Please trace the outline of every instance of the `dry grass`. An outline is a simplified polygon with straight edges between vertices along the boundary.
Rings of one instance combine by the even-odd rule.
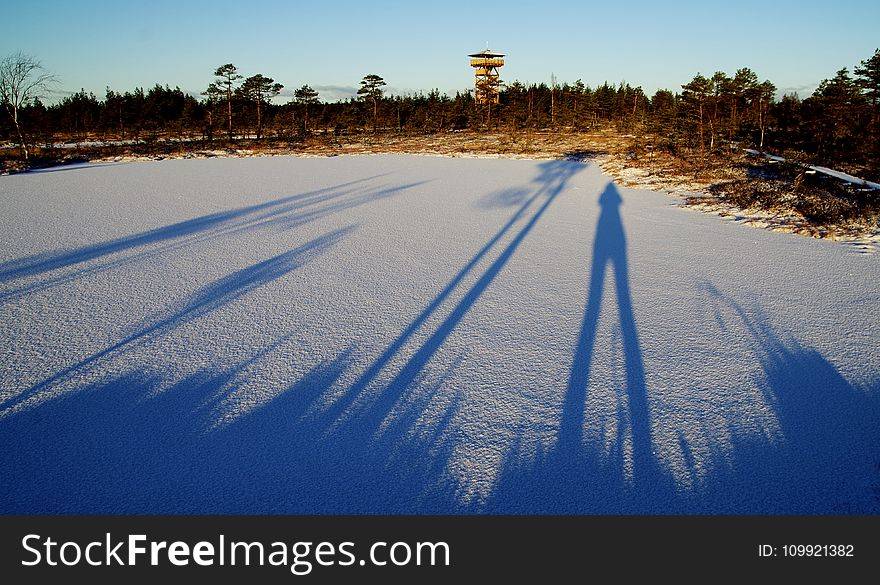
[[[707,156],[701,161],[696,153],[685,156],[675,156],[666,151],[644,147],[651,142],[642,137],[612,152],[603,168],[625,186],[663,191],[681,198],[683,206],[727,218],[752,227],[851,242],[867,253],[880,248],[880,192],[856,188],[831,178],[806,173],[799,165],[782,165],[738,151],[733,151]]]

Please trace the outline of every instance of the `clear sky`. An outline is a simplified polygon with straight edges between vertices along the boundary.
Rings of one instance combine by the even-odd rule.
[[[217,66],[231,61],[245,76],[261,73],[285,84],[284,96],[306,83],[319,90],[326,101],[350,95],[366,73],[383,75],[392,94],[437,88],[448,93],[471,88],[473,79],[466,55],[486,47],[507,54],[507,64],[502,70],[503,81],[549,82],[552,72],[560,82],[581,79],[590,86],[624,81],[642,86],[649,95],[659,88],[678,90],[698,72],[708,75],[719,70],[732,74],[746,65],[781,90],[807,97],[820,81],[871,56],[880,45],[880,1],[818,0],[657,1],[442,1],[434,2],[378,0],[226,1],[151,0],[144,2],[89,0],[43,1],[4,1],[0,26],[0,56],[21,50],[36,57],[60,78],[59,95],[84,88],[102,98],[108,85],[118,92],[165,83],[195,94],[204,90]]]

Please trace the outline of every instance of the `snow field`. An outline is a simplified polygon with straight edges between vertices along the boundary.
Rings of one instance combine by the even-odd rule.
[[[236,513],[877,513],[880,456],[878,260],[831,242],[755,230],[678,209],[667,195],[616,187],[595,167],[571,161],[485,160],[388,155],[323,158],[286,157],[188,160],[62,167],[0,179],[0,439],[0,508],[3,512]]]

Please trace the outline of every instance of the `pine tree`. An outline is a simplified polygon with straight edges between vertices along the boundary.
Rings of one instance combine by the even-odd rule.
[[[802,103],[797,94],[785,94],[778,103],[774,105],[773,111],[780,143],[788,148],[802,150],[803,148],[801,133],[803,125],[801,106]],[[790,155],[785,155],[787,159]]]
[[[701,163],[705,160],[705,132],[704,132],[706,113],[706,103],[711,93],[711,89],[712,85],[710,80],[698,73],[691,82],[682,86],[683,92],[682,97],[685,103],[689,105],[691,109],[691,114],[698,126],[700,155]]]
[[[871,103],[872,107],[876,109],[880,104],[880,49],[877,49],[872,57],[862,61],[860,65],[853,70],[857,78],[856,82]]]
[[[855,143],[859,124],[859,111],[864,102],[864,98],[858,86],[849,73],[848,68],[842,68],[832,79],[823,81],[806,103],[813,123],[813,133],[816,144],[816,149],[820,157],[831,162],[838,162],[850,157],[854,151],[858,150]]]
[[[725,99],[727,94],[730,89],[731,79],[723,72],[720,71],[715,73],[711,79],[712,90],[709,99],[710,104],[709,113],[710,137],[710,152],[714,150],[717,136],[721,133],[720,128],[723,110],[728,100]]]
[[[658,90],[650,100],[650,115],[648,125],[648,130],[659,137],[663,137],[668,139],[668,146],[673,150],[676,136],[675,125],[677,110],[676,98],[672,92],[668,90]]]
[[[242,83],[241,90],[242,95],[248,99],[256,103],[257,119],[257,140],[260,140],[262,136],[262,104],[267,102],[277,95],[284,86],[279,83],[275,83],[274,79],[266,77],[261,74],[257,74],[248,78]]]
[[[242,75],[238,74],[237,69],[233,64],[229,63],[217,68],[214,73],[217,78],[214,82],[210,83],[207,90],[203,93],[211,99],[221,99],[225,97],[227,105],[227,113],[228,137],[230,141],[233,139],[233,117],[232,98],[236,83],[238,80],[242,79]]]
[[[749,109],[759,132],[758,145],[759,150],[763,150],[765,138],[769,122],[769,116],[774,98],[776,87],[769,81],[765,81],[755,86],[746,93],[746,97],[749,103]]]
[[[869,164],[876,172],[880,172],[880,49],[877,49],[872,57],[861,62],[860,66],[855,68],[854,72],[857,77],[857,83],[870,104],[870,120],[867,131],[867,139],[864,144]]]
[[[736,72],[733,78],[730,80],[728,92],[730,103],[730,138],[734,140],[739,138],[741,122],[740,115],[744,110],[746,106],[745,96],[750,92],[758,85],[758,77],[750,68],[740,68]]]
[[[378,125],[378,106],[383,94],[382,86],[387,85],[382,77],[374,74],[370,74],[365,76],[360,83],[361,87],[357,92],[358,96],[365,100],[371,100],[373,107],[373,131],[376,132]]]
[[[294,96],[295,102],[303,106],[304,114],[304,119],[303,128],[307,133],[309,129],[308,119],[309,106],[318,103],[318,97],[319,93],[313,89],[308,85],[304,85],[300,88],[294,91]]]

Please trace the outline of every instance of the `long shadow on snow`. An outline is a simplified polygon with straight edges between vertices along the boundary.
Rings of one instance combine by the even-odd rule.
[[[431,301],[427,306],[359,377],[344,394],[319,416],[329,430],[341,424],[351,424],[350,419],[356,419],[358,425],[366,424],[377,431],[397,404],[404,400],[420,374],[448,337],[507,263],[553,201],[564,189],[572,176],[585,168],[584,164],[568,161],[548,161],[540,164],[540,175],[533,180],[534,193],[526,198],[520,193],[517,201],[525,200],[512,216]],[[453,307],[450,313],[409,359],[388,385],[377,392],[370,392],[370,387],[380,373],[405,346],[415,333],[438,311],[462,282],[520,221],[528,217],[527,221],[501,250],[493,261]],[[543,196],[544,201],[530,217],[526,214],[529,208]]]
[[[168,240],[172,240],[218,228],[252,216],[248,221],[257,221],[278,213],[279,207],[284,212],[294,211],[304,205],[291,206],[290,204],[306,201],[305,205],[311,205],[340,197],[352,192],[354,186],[364,183],[383,175],[378,175],[308,192],[302,193],[236,209],[209,214],[146,231],[70,250],[62,250],[44,253],[0,263],[0,281],[7,281],[38,274],[81,263],[103,256]]]
[[[463,279],[460,273],[347,392],[329,436],[326,416],[314,416],[314,408],[352,364],[348,350],[319,364],[267,401],[221,425],[226,404],[264,356],[282,349],[287,339],[282,337],[238,365],[204,370],[160,392],[167,385],[133,371],[0,416],[0,513],[334,513],[465,512],[445,478],[452,450],[450,423],[461,406],[460,397],[441,387],[458,365],[454,359],[439,380],[426,383],[424,365],[526,235],[519,231],[390,384],[371,396],[368,384]],[[758,307],[747,310],[706,282],[700,288],[735,339],[747,332],[765,375],[758,383],[780,426],[769,436],[734,418],[701,420],[701,435],[732,438],[709,454],[699,474],[688,438],[696,429],[674,429],[696,479],[692,487],[675,485],[651,449],[650,407],[629,292],[624,236],[613,186],[606,191],[594,249],[588,298],[564,403],[557,448],[533,462],[524,461],[513,448],[492,497],[480,512],[669,513],[877,513],[877,461],[880,382],[859,389],[848,382],[822,354],[776,333]],[[611,453],[583,443],[584,408],[605,270],[614,267],[626,367],[626,388],[619,391],[622,434]],[[215,296],[220,304],[286,272],[284,260],[221,281],[197,295],[177,311],[183,321],[202,314],[215,303],[204,299]],[[509,223],[462,271],[470,271],[514,224]],[[549,197],[566,183],[561,174],[541,192]],[[171,326],[171,314],[154,322],[157,332]],[[427,426],[422,418],[428,408],[433,414]],[[526,208],[520,208],[511,221],[522,219]]]
[[[277,392],[274,398],[220,426],[225,399],[235,393],[248,369],[273,347],[231,368],[204,371],[158,394],[162,380],[146,379],[132,372],[0,417],[0,439],[9,447],[0,454],[0,463],[8,472],[0,482],[4,512],[231,513],[391,513],[456,512],[456,498],[444,481],[452,451],[450,424],[460,407],[460,396],[443,388],[444,379],[452,374],[463,356],[453,360],[429,384],[422,370],[439,346],[505,264],[565,184],[584,165],[544,162],[535,194],[347,391],[344,402],[331,411],[344,417],[328,419],[314,410],[351,364],[348,350],[318,365],[290,387]],[[411,335],[448,296],[541,196],[547,198],[513,237],[429,339],[378,396],[360,395]],[[358,399],[358,408],[345,408]]]
[[[179,304],[173,305],[155,317],[146,325],[130,335],[98,352],[56,373],[14,397],[0,403],[0,414],[52,387],[74,374],[79,374],[99,361],[111,358],[123,351],[129,350],[140,343],[168,333],[172,330],[203,316],[242,297],[254,289],[281,277],[305,264],[336,243],[355,228],[350,226],[335,230],[308,242],[299,247],[243,269],[234,272],[204,287]]]
[[[147,248],[138,252],[80,268],[73,272],[41,279],[40,281],[0,293],[0,302],[71,281],[94,273],[111,269],[159,255],[172,253],[184,247],[222,237],[227,238],[243,232],[261,229],[291,229],[341,211],[393,196],[424,183],[424,181],[383,188],[357,188],[350,185],[370,180],[366,179],[273,201],[258,205],[202,217],[118,240],[86,247],[69,253],[61,253],[46,260],[42,255],[24,259],[0,265],[0,281],[3,281],[3,266],[23,264],[6,272],[18,274],[9,279],[52,271],[132,248]],[[156,248],[147,245],[168,240],[163,246]]]
[[[225,399],[234,394],[260,359],[283,346],[287,339],[280,338],[245,361],[226,368],[206,369],[161,391],[162,380],[132,372],[86,386],[39,405],[0,417],[0,463],[5,471],[0,478],[0,513],[197,513],[343,513],[409,512],[447,508],[446,495],[436,491],[434,478],[442,473],[450,445],[442,439],[459,402],[452,400],[433,423],[429,436],[410,441],[409,426],[435,396],[438,389],[420,385],[410,409],[392,429],[400,441],[377,443],[367,427],[349,427],[346,441],[325,442],[316,424],[305,415],[312,403],[338,380],[350,364],[349,350],[317,365],[270,400],[220,426]]]
[[[695,490],[682,492],[682,508],[712,513],[813,514],[880,514],[880,378],[875,371],[864,386],[852,384],[819,351],[773,329],[768,316],[758,305],[745,307],[707,281],[699,284],[699,291],[706,296],[716,319],[729,330],[746,332],[763,371],[759,387],[777,422],[777,427],[765,433],[755,433],[749,426],[749,421],[727,420],[723,429],[707,422],[703,433],[732,437],[729,445],[719,445],[714,456],[714,469]]]
[[[579,333],[564,399],[556,445],[547,453],[538,454],[536,462],[527,463],[520,462],[519,445],[514,445],[505,463],[496,489],[485,510],[492,512],[537,513],[571,513],[614,510],[638,512],[660,493],[668,491],[669,481],[652,456],[651,426],[643,361],[631,299],[626,237],[619,211],[622,200],[615,186],[610,182],[599,197],[600,213],[596,228],[586,306]],[[590,373],[604,291],[605,274],[610,267],[613,271],[625,370],[625,388],[617,389],[619,423],[611,453],[594,452],[586,446],[583,433],[585,421],[584,410],[590,383]]]
[[[452,513],[460,510],[453,481],[449,481],[447,470],[453,448],[450,437],[445,431],[458,410],[462,395],[441,395],[440,384],[425,385],[426,367],[449,336],[501,271],[555,199],[565,188],[572,176],[586,168],[584,164],[568,161],[549,161],[540,164],[540,175],[533,180],[534,191],[503,226],[451,280],[429,304],[329,408],[314,407],[316,425],[331,448],[346,453],[361,444],[369,444],[375,453],[381,453],[384,472],[406,470],[406,474],[384,490],[379,490],[374,497],[375,506],[367,511],[422,513]],[[374,388],[376,378],[403,349],[412,336],[440,309],[462,282],[520,221],[526,221],[500,250],[495,258],[453,307],[446,317],[408,359],[387,384]],[[441,404],[441,414],[431,413],[435,420],[426,431],[423,421],[426,409]],[[529,216],[527,210],[542,198],[544,202]],[[368,467],[363,468],[362,478],[372,478]],[[446,370],[443,377],[451,375],[454,365]]]
[[[132,163],[124,161],[114,162],[80,162],[66,163],[62,162],[53,166],[41,167],[33,167],[21,174],[41,174],[70,171],[77,171],[75,170],[85,171],[97,168],[112,166],[124,166]]]
[[[674,429],[691,481],[685,484],[677,480],[656,453],[648,391],[630,295],[625,236],[618,209],[621,199],[612,184],[600,196],[601,211],[594,243],[588,297],[562,410],[557,442],[549,452],[530,457],[520,454],[522,444],[515,444],[505,460],[501,476],[488,503],[475,511],[495,513],[658,514],[674,513],[811,514],[878,512],[880,477],[880,404],[880,381],[861,389],[850,384],[824,356],[792,339],[782,340],[758,306],[749,312],[707,283],[700,287],[715,305],[715,321],[725,321],[732,340],[741,337],[735,326],[749,335],[765,375],[759,386],[780,428],[775,434],[755,429],[752,422],[729,415],[721,422],[707,415],[696,428]],[[613,265],[625,368],[625,388],[618,388],[617,439],[612,446],[591,444],[584,440],[584,409],[590,385],[590,364],[593,357],[605,274],[608,264]],[[708,438],[713,450],[699,462],[687,437],[697,435]]]
[[[238,386],[238,378],[274,347],[270,346],[242,363],[216,370],[206,369],[157,394],[163,380],[145,377],[135,372],[88,385],[41,404],[0,418],[0,438],[4,445],[0,458],[5,473],[0,478],[0,500],[3,513],[165,513],[256,512],[276,509],[279,499],[300,497],[298,482],[309,483],[314,475],[314,452],[303,451],[301,445],[310,439],[296,431],[297,400],[307,400],[310,392],[320,392],[344,370],[345,358],[319,365],[283,393],[283,398],[240,418],[237,424],[212,430],[214,409]]]

